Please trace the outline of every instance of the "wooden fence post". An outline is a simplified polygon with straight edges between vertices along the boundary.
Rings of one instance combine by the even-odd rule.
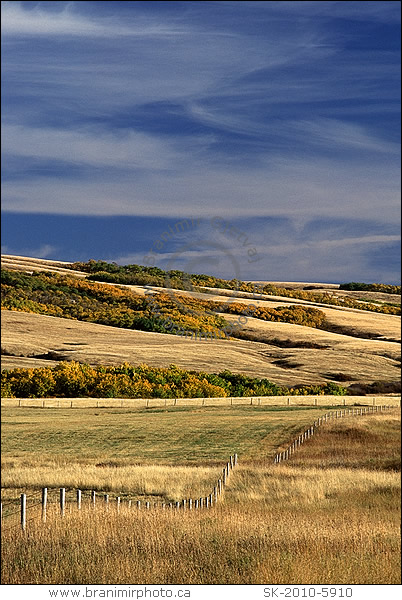
[[[195,504],[194,508],[197,509],[199,508],[199,500],[197,499],[196,498],[194,504]]]
[[[186,499],[183,499],[182,502],[182,507],[184,511],[185,511],[187,507],[187,503]]]
[[[137,509],[140,509],[141,507],[141,501],[139,500],[137,500],[136,505]]]
[[[199,505],[200,509],[202,509],[204,504],[204,499],[201,497],[199,500]]]
[[[60,513],[63,518],[65,511],[65,488],[60,488]]]
[[[116,509],[119,514],[120,510],[121,499],[122,498],[118,497],[116,499]]]
[[[76,493],[77,505],[77,509],[80,510],[81,508],[81,490],[79,489],[77,489]]]
[[[108,510],[109,506],[109,495],[107,494],[104,495],[105,509]]]
[[[231,454],[229,461],[230,465],[230,469],[233,469],[234,463],[233,457]]]
[[[91,503],[93,508],[95,507],[96,499],[96,493],[93,489],[93,491],[91,491]]]
[[[42,488],[42,521],[45,522],[46,522],[46,518],[47,502],[47,488]]]
[[[214,501],[217,502],[218,496],[218,490],[216,486],[215,485],[213,489]]]
[[[192,508],[192,499],[188,499],[188,509],[191,510],[192,510],[193,506]]]
[[[205,497],[205,506],[208,510],[209,506],[209,496]]]
[[[21,528],[24,532],[26,528],[26,494],[21,494],[20,499],[21,505],[20,510],[21,524]]]
[[[150,503],[148,500],[145,504],[146,509],[149,510],[150,508]]]
[[[238,462],[238,456],[236,452],[234,455],[234,465],[237,466]]]

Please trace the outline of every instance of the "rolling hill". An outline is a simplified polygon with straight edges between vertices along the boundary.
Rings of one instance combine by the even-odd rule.
[[[270,308],[301,306],[319,308],[324,314],[330,331],[290,323],[266,321],[249,316],[236,332],[236,339],[195,339],[190,337],[115,327],[53,316],[3,309],[2,342],[2,368],[31,367],[56,364],[59,360],[75,360],[92,364],[146,363],[153,366],[167,366],[173,363],[183,368],[211,372],[227,369],[236,372],[269,379],[279,384],[289,386],[337,381],[347,385],[365,385],[378,381],[385,382],[397,389],[400,363],[400,317],[339,306],[327,306],[314,301],[314,289],[310,301],[287,297],[262,295],[256,301],[243,292],[231,292],[230,299],[226,289],[209,289],[204,292],[180,290],[177,294],[220,304],[238,302]],[[47,271],[84,279],[88,273],[69,269],[71,263],[5,255],[2,259],[3,269],[26,272]],[[347,295],[334,284],[292,284],[307,287],[318,285],[319,289]],[[149,291],[149,286],[119,285],[139,296]],[[217,312],[228,322],[235,321],[238,316]],[[167,289],[152,286],[152,291],[157,295]],[[291,286],[288,281],[281,284]]]

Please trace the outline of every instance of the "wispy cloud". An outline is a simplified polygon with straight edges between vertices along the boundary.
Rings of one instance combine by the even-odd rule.
[[[395,223],[399,216],[399,54],[396,29],[399,9],[396,2],[216,2],[157,3],[35,2],[2,2],[3,52],[3,210],[21,213],[72,215],[213,216],[217,211],[224,216],[237,215],[245,218],[284,217],[299,231],[314,218],[367,218],[374,222]],[[378,238],[375,242],[357,241],[352,250],[359,248],[390,243]],[[302,239],[295,245],[302,249]]]
[[[17,125],[4,124],[2,132],[2,143],[4,152],[12,156],[29,157],[44,160],[62,161],[66,163],[107,167],[154,169],[164,169],[171,165],[177,160],[178,155],[171,144],[166,140],[139,132],[125,131],[115,134],[94,128],[84,128],[80,130],[24,127]]]
[[[189,35],[190,29],[173,26],[148,20],[136,20],[129,26],[117,18],[92,18],[76,12],[77,2],[56,2],[59,6],[57,11],[50,11],[39,2],[34,8],[24,9],[20,2],[4,1],[2,5],[2,33],[7,36],[33,36],[37,37],[70,36],[112,38],[123,36],[129,36],[145,38],[150,37],[156,38],[167,36]]]

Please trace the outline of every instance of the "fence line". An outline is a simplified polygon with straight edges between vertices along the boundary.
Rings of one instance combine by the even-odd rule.
[[[313,436],[318,427],[332,420],[349,416],[360,416],[381,413],[395,408],[394,406],[386,405],[371,405],[366,407],[352,408],[332,411],[314,421],[314,423],[294,439],[285,450],[277,453],[273,461],[275,465],[289,459],[302,444]]]
[[[118,514],[122,505],[130,509],[135,506],[137,510],[143,510],[143,505],[147,511],[152,509],[193,510],[201,510],[214,507],[223,496],[226,487],[233,471],[238,464],[238,454],[231,455],[222,470],[222,476],[218,478],[210,493],[204,497],[196,498],[186,498],[176,502],[164,503],[155,503],[151,506],[149,500],[144,503],[137,499],[134,506],[132,498],[125,496],[124,500],[119,496],[115,496],[115,510]],[[290,442],[287,448],[275,455],[273,463],[278,464],[290,458],[305,441],[313,437],[317,428],[330,421],[349,416],[362,416],[386,412],[396,407],[388,405],[373,405],[364,407],[345,409],[327,412]],[[34,498],[36,494],[27,495],[23,493],[20,497],[20,508],[8,514],[3,515],[3,503],[1,503],[1,519],[20,513],[20,526],[22,531],[26,531],[26,524],[34,518],[27,519],[27,510],[39,505],[42,507],[41,517],[43,522],[46,521],[48,501],[48,488],[43,488],[41,494],[41,501],[27,507],[27,499]],[[82,507],[82,494],[89,494],[89,506],[94,510],[98,504],[96,495],[103,493],[98,490],[83,490],[77,489],[75,505],[79,511]],[[59,488],[59,497],[60,516],[64,517],[66,508],[66,488]],[[103,497],[103,508],[108,512],[112,510],[109,493],[104,492]],[[8,506],[15,503],[5,502],[4,506]],[[15,524],[10,527],[19,525]]]
[[[201,406],[205,407],[224,406],[292,406],[316,406],[323,405],[342,406],[363,405],[377,405],[384,399],[396,407],[401,407],[401,396],[390,397],[382,396],[353,396],[319,395],[306,396],[302,395],[294,395],[290,396],[256,396],[204,398],[123,398],[44,398],[40,399],[30,398],[2,398],[1,407],[42,408],[145,408],[149,409],[162,407],[167,408],[181,406]]]
[[[143,505],[146,510],[157,509],[164,509],[169,508],[175,510],[197,510],[214,507],[223,496],[225,488],[232,472],[238,464],[238,456],[236,453],[230,456],[228,461],[223,469],[224,476],[218,479],[209,494],[198,499],[190,498],[186,498],[176,502],[164,503],[155,503],[152,505],[148,500],[144,503],[137,499],[135,506],[137,510],[143,510]],[[32,519],[27,519],[27,513],[29,509],[41,505],[41,516],[42,522],[46,522],[48,503],[48,488],[42,488],[41,495],[41,501],[31,506],[27,506],[27,500],[28,496],[24,493],[20,495],[20,505],[18,510],[8,514],[3,514],[3,503],[1,503],[1,520],[20,512],[20,526],[22,531],[26,531],[26,524]],[[95,490],[83,490],[77,489],[75,506],[80,511],[82,507],[82,494],[89,491],[89,505],[93,510],[98,505],[97,501],[98,497],[97,494],[103,493]],[[115,510],[118,514],[122,505],[131,509],[133,506],[133,499],[126,496],[123,501],[121,496],[115,496]],[[61,517],[65,516],[66,508],[66,488],[60,488],[58,501]],[[103,497],[104,510],[108,512],[112,510],[109,494],[105,493]],[[19,523],[10,526],[15,527]]]

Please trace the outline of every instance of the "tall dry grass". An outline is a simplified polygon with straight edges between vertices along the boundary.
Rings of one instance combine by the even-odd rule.
[[[120,512],[112,504],[107,512],[100,501],[93,510],[85,498],[81,512],[71,503],[64,518],[59,517],[56,505],[50,505],[47,522],[41,524],[39,507],[29,509],[26,533],[21,532],[16,521],[6,519],[3,534],[3,583],[36,584],[265,584],[400,584],[400,479],[396,464],[387,463],[387,454],[397,452],[399,434],[396,427],[400,419],[395,413],[342,419],[323,427],[288,461],[277,466],[262,460],[239,465],[232,475],[222,501],[214,509],[200,511],[154,510],[138,510],[123,501]],[[375,457],[375,463],[366,463],[370,457]]]
[[[97,465],[68,464],[48,463],[44,465],[31,466],[22,464],[15,466],[15,461],[12,469],[4,468],[4,475],[2,481],[3,490],[2,497],[8,499],[17,498],[19,491],[39,489],[43,487],[54,488],[73,488],[129,494],[132,499],[149,499],[153,496],[163,502],[177,501],[189,497],[197,497],[208,494],[221,474],[222,468],[199,466],[201,467],[143,465],[115,466],[106,463]]]
[[[312,584],[320,583],[381,584],[399,583],[399,556],[398,513],[395,507],[399,478],[393,473],[381,473],[358,471],[352,474],[347,470],[325,473],[317,469],[272,468],[241,471],[232,477],[232,485],[226,493],[226,501],[211,510],[197,511],[146,511],[122,508],[120,514],[113,510],[84,508],[80,513],[74,509],[62,519],[57,515],[50,515],[45,525],[38,519],[29,522],[27,532],[22,534],[16,527],[3,532],[3,583],[60,584],[216,584],[220,583],[241,584],[275,583]]]

